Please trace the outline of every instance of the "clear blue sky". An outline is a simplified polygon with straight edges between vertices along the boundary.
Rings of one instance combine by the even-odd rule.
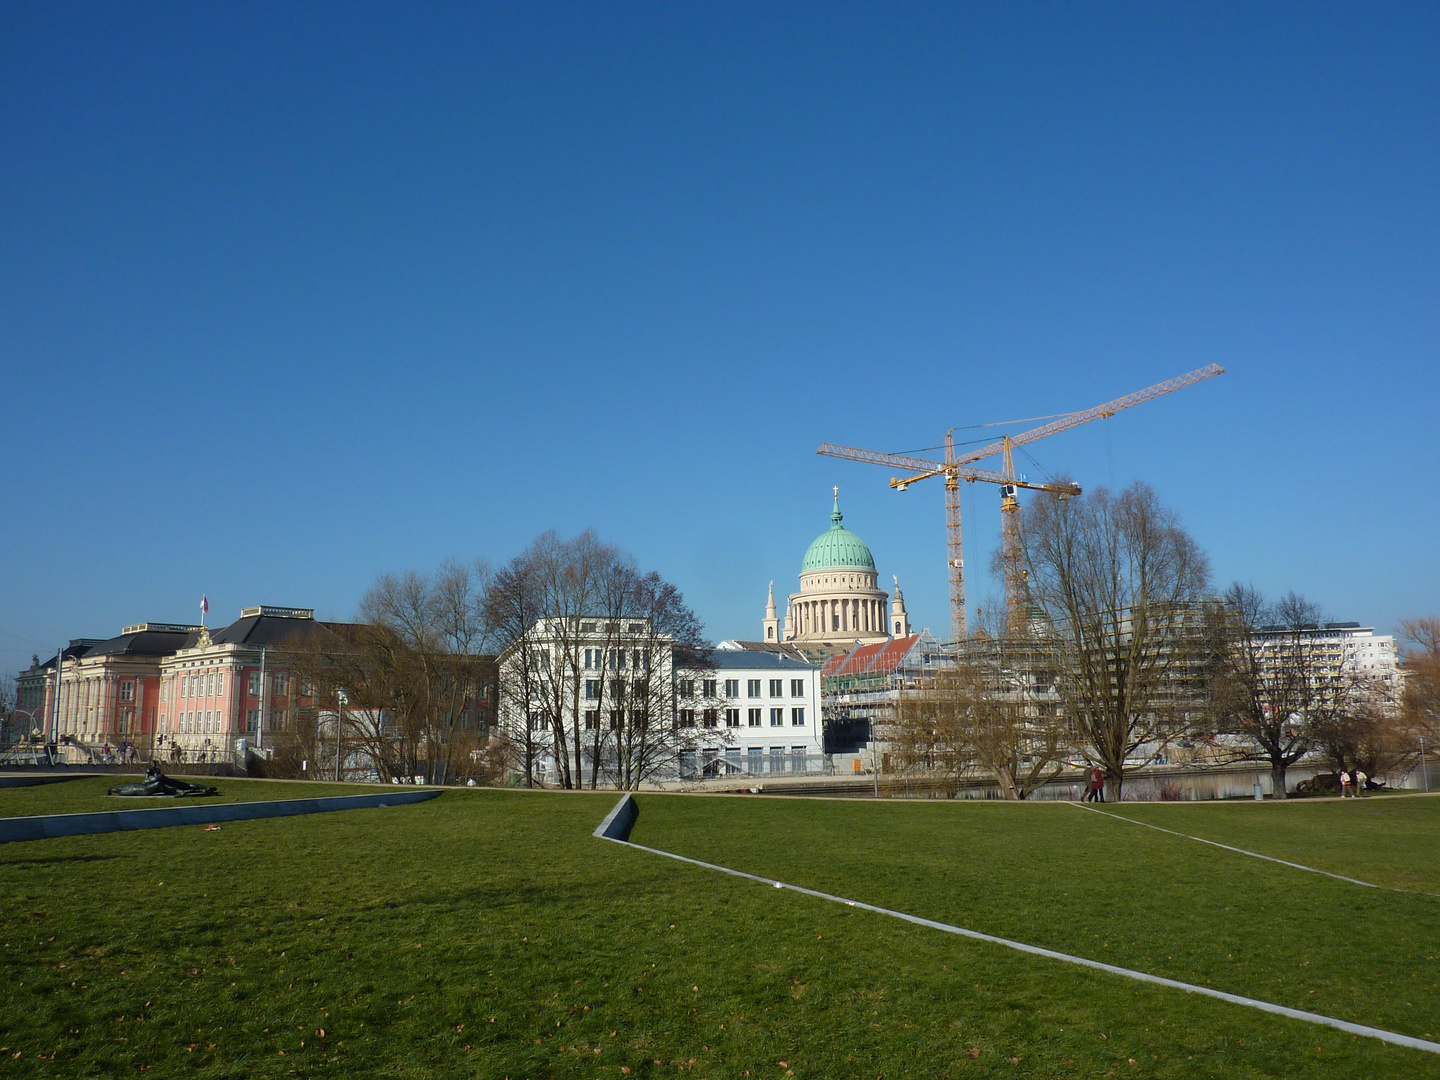
[[[838,483],[848,524],[872,546],[884,581],[898,573],[917,625],[947,625],[942,489],[935,482],[895,495],[885,470],[815,456],[823,440],[898,452],[936,445],[947,428],[1078,410],[1215,361],[1228,375],[1034,446],[1026,472],[1069,472],[1084,486],[1148,480],[1211,554],[1217,579],[1307,593],[1333,614],[1390,629],[1401,616],[1440,614],[1436,424],[1440,281],[1440,6],[1428,5],[873,5],[68,5],[14,2],[0,7],[0,366],[8,510],[0,564],[0,666],[11,672],[72,636],[108,636],[134,620],[194,620],[202,591],[222,624],[253,602],[308,606],[345,618],[380,571],[431,568],[450,555],[505,561],[541,531],[591,528],[678,583],[714,637],[758,635],[767,581],[787,594]],[[965,493],[971,607],[999,591],[985,572],[1000,526],[993,487]]]

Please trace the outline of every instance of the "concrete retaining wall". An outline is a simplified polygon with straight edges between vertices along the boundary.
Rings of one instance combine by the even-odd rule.
[[[593,832],[594,837],[627,842],[634,824],[638,817],[638,805],[631,794],[626,793],[601,823]]]
[[[440,790],[411,790],[362,795],[220,804],[188,803],[160,808],[8,818],[0,818],[0,843],[82,835],[332,812],[352,809],[385,807],[427,801],[441,794]]]

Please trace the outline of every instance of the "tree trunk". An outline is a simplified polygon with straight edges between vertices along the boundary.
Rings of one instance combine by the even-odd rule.
[[[1279,799],[1289,798],[1286,786],[1286,766],[1283,761],[1272,761],[1272,797]]]

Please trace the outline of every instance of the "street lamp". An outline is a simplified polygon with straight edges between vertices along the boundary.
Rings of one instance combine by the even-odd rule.
[[[336,782],[342,782],[342,749],[343,717],[344,707],[348,700],[346,693],[341,689],[337,689],[336,693],[337,701],[336,736]]]

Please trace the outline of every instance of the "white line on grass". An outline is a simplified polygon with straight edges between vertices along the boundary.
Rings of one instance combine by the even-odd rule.
[[[1156,825],[1080,803],[1067,803],[1070,805],[1134,824],[1255,858],[1322,875],[1356,885],[1412,894],[1440,896],[1436,893],[1418,890],[1379,885],[1296,863],[1169,829]]]
[[[1351,1034],[1372,1037],[1387,1043],[1439,1054],[1440,1044],[1372,1027],[1291,1008],[1206,987],[1166,978],[995,936],[787,883],[611,837],[599,837],[636,849],[778,888],[892,917],[918,925],[1054,960],[1083,966],[1136,980],[1203,995],[1294,1019],[1335,1028]]]

